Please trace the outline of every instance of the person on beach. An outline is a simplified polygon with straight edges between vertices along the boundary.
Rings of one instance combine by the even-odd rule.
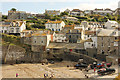
[[[44,78],[47,78],[48,76],[49,75],[45,73],[44,76]]]
[[[16,77],[18,77],[18,73],[16,73]]]

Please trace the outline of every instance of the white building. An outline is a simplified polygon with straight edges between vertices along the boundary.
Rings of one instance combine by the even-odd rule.
[[[45,23],[45,28],[48,29],[52,30],[53,31],[60,31],[64,28],[65,24],[63,21],[49,21]]]
[[[118,28],[118,22],[114,21],[112,21],[108,20],[105,24],[105,28],[109,29],[113,29]]]
[[[92,14],[92,10],[85,10],[84,13],[90,15]]]
[[[11,22],[0,22],[0,33],[9,33],[10,23]]]
[[[84,16],[84,14],[81,10],[77,9],[73,9],[70,13],[71,16]]]
[[[113,13],[113,11],[112,10],[107,8],[108,9],[97,9],[93,10],[93,14],[97,14],[102,15],[104,16],[108,14],[112,15]]]
[[[26,21],[13,21],[12,23],[11,21],[9,33],[12,34],[19,34],[24,30],[26,29]]]
[[[61,33],[55,33],[53,36],[53,41],[56,42],[66,42],[66,35]]]
[[[84,40],[85,41],[84,44],[85,49],[90,48],[97,48],[97,40],[96,31],[85,31]]]

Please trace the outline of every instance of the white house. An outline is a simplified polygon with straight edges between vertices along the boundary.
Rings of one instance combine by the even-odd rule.
[[[93,14],[97,14],[102,15],[104,16],[108,14],[112,15],[113,13],[113,11],[112,10],[107,8],[108,9],[97,9],[93,10]]]
[[[66,35],[61,33],[55,33],[53,36],[53,41],[56,42],[66,42]]]
[[[13,21],[13,23],[12,21],[10,25],[10,29],[9,33],[12,34],[19,34],[24,30],[26,29],[26,21]]]
[[[0,22],[0,33],[9,33],[10,23],[11,22]]]
[[[52,30],[53,31],[60,31],[64,28],[65,24],[63,21],[47,21],[45,24],[45,28],[48,29]]]
[[[118,22],[109,20],[105,23],[105,28],[109,29],[113,29],[118,28]]]
[[[78,9],[73,9],[70,13],[71,16],[84,16],[84,15],[83,11],[82,11]]]
[[[96,31],[85,31],[84,40],[85,40],[84,45],[85,49],[88,48],[97,48],[97,40]]]

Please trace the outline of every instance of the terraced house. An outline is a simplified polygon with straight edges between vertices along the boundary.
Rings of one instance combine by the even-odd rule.
[[[66,34],[66,37],[69,41],[69,43],[75,43],[80,42],[80,39],[81,41],[84,37],[83,38],[84,34],[84,31],[81,29],[71,29],[73,30],[69,30]]]
[[[64,28],[65,24],[63,21],[50,21],[48,20],[45,24],[45,28],[50,30],[53,31],[60,31]]]

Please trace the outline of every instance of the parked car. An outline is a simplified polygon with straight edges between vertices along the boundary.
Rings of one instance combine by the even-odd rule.
[[[87,68],[89,66],[85,63],[79,63],[74,66],[76,69],[83,68]]]
[[[96,67],[100,69],[100,68],[107,67],[111,67],[112,65],[112,61],[111,63],[107,63],[103,62],[101,63],[96,65]]]
[[[96,72],[100,75],[110,74],[115,73],[115,69],[113,68],[102,68],[100,69]]]

